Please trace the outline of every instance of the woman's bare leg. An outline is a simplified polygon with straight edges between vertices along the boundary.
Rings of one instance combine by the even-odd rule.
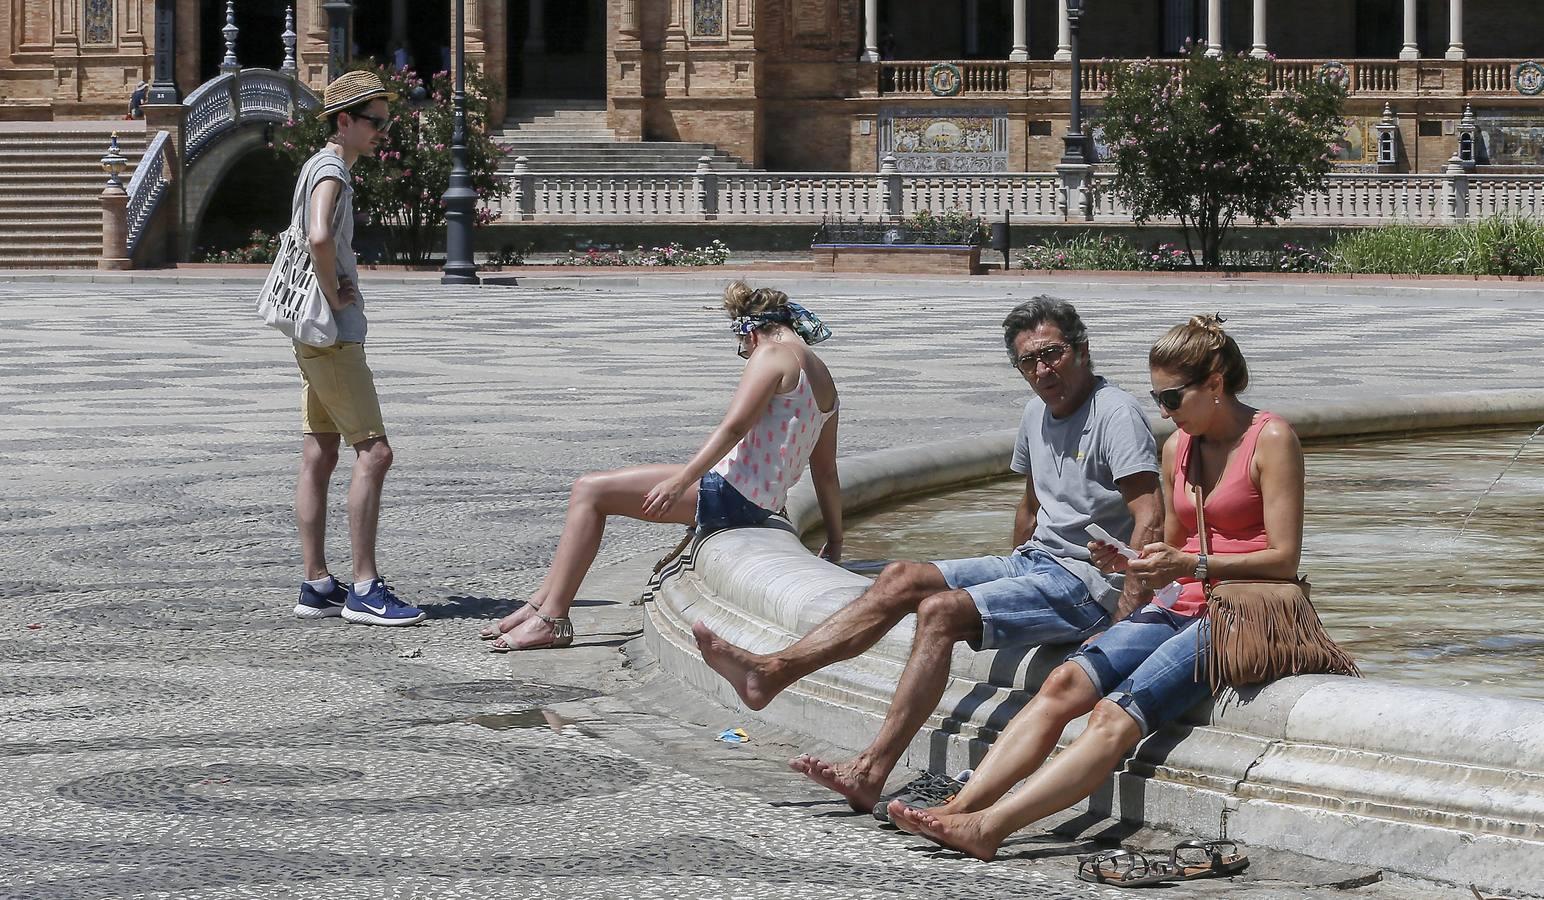
[[[950,814],[938,810],[914,809],[894,801],[888,809],[897,825],[942,845],[984,860],[993,859],[1002,841],[1015,832],[1054,813],[1067,808],[1092,794],[1111,774],[1119,762],[1137,743],[1142,733],[1135,719],[1110,700],[1098,701],[1085,731],[1065,750],[1033,774],[1020,789],[981,811]]]
[[[557,618],[567,616],[576,594],[598,551],[608,515],[621,515],[644,521],[642,505],[650,490],[661,482],[681,473],[683,466],[658,464],[587,474],[576,480],[571,491],[566,520],[552,564],[537,595],[542,615]],[[516,649],[547,644],[552,635],[552,626],[528,612],[525,620],[511,629],[497,642]],[[689,525],[695,522],[698,486],[692,483],[663,519],[648,519]]]

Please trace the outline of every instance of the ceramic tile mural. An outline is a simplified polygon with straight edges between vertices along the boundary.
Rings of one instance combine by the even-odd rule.
[[[1487,164],[1544,166],[1544,117],[1496,112],[1484,113],[1476,110],[1476,124],[1481,146],[1481,160]]]
[[[86,44],[109,44],[113,42],[114,32],[113,14],[114,0],[86,0],[84,14],[84,39]]]
[[[1007,120],[1005,115],[956,114],[950,113],[917,114],[905,111],[882,113],[880,123],[879,159],[894,155],[901,172],[999,172],[1008,170]]]
[[[722,36],[724,32],[723,18],[724,14],[724,0],[693,0],[693,33],[700,36]]]

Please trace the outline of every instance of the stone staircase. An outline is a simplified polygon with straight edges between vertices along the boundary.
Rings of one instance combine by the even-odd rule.
[[[553,100],[511,103],[502,130],[491,135],[497,143],[511,148],[498,168],[503,171],[512,171],[516,157],[526,156],[530,171],[657,172],[688,172],[696,169],[698,158],[707,155],[715,169],[749,170],[747,163],[709,144],[685,142],[639,142],[618,140],[606,125],[606,111],[602,102]]]
[[[102,212],[98,197],[107,181],[99,160],[106,154],[111,132],[118,131],[120,152],[130,161],[122,178],[125,187],[147,146],[149,137],[142,122],[116,121],[112,122],[53,122],[3,123],[0,127],[0,268],[95,267],[102,253]]]

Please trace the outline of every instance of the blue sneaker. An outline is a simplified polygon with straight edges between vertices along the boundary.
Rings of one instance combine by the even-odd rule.
[[[426,613],[399,600],[389,588],[384,579],[377,578],[372,581],[369,590],[363,595],[356,594],[352,586],[347,589],[347,596],[342,613],[343,618],[350,623],[389,626],[413,625],[426,619]]]
[[[341,616],[349,593],[347,587],[334,579],[334,588],[325,594],[302,582],[298,601],[294,609],[294,615],[301,619],[315,619]]]

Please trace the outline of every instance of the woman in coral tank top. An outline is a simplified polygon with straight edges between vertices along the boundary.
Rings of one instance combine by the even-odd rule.
[[[1187,712],[1210,694],[1204,668],[1196,665],[1210,643],[1202,580],[1290,579],[1297,575],[1303,523],[1304,465],[1299,441],[1287,422],[1238,399],[1249,382],[1248,368],[1236,342],[1221,329],[1221,317],[1200,316],[1170,330],[1151,347],[1149,359],[1153,401],[1178,427],[1165,444],[1162,463],[1166,497],[1165,541],[1140,548],[1140,558],[1129,562],[1106,543],[1090,543],[1095,563],[1107,572],[1123,571],[1150,590],[1180,584],[1091,640],[1050,675],[1029,705],[1016,715],[954,799],[935,809],[913,809],[897,801],[888,808],[897,825],[980,859],[992,859],[1002,841],[1012,833],[1088,797],[1143,737]],[[1124,865],[1083,867],[1080,878],[1114,883],[1164,875],[1160,861],[1141,874]],[[1189,492],[1192,480],[1203,486],[1211,556],[1199,554],[1196,510]],[[1090,712],[1087,729],[1052,761],[1044,764],[1066,724]],[[1018,792],[1006,792],[1027,776]]]
[[[785,505],[788,491],[808,466],[828,536],[820,556],[835,562],[840,556],[843,532],[836,462],[838,403],[836,387],[828,368],[808,346],[825,340],[831,333],[811,312],[790,301],[783,292],[737,282],[726,289],[723,304],[737,338],[739,355],[748,360],[726,415],[694,457],[685,464],[646,465],[584,475],[573,484],[564,528],[551,567],[531,601],[480,633],[498,651],[567,647],[574,637],[568,611],[597,552],[607,516],[620,515],[642,520],[693,525],[708,530],[760,524]]]

